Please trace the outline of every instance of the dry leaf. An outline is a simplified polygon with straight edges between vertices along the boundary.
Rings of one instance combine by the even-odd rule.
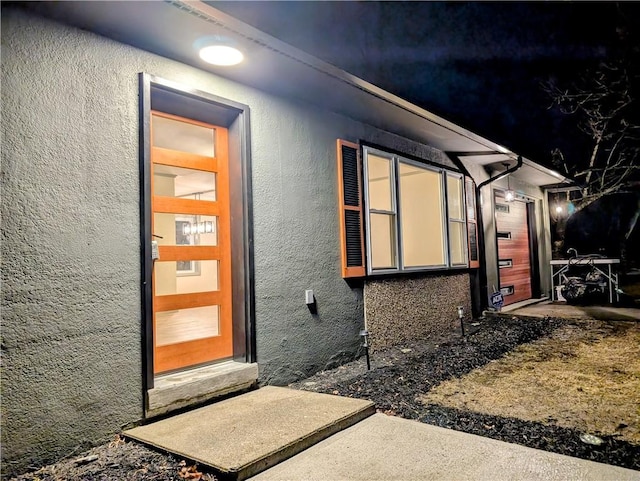
[[[179,473],[180,478],[198,481],[202,478],[203,474],[197,470],[197,465],[186,467],[182,467]]]
[[[116,447],[122,444],[125,444],[125,440],[119,435],[116,435],[115,438],[109,445],[110,448]]]

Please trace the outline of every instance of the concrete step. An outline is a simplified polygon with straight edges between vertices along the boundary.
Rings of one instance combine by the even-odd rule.
[[[124,436],[178,455],[214,469],[221,480],[236,480],[241,481],[301,452],[305,449],[375,413],[375,405],[369,401],[271,386],[267,386],[210,405],[125,431]]]

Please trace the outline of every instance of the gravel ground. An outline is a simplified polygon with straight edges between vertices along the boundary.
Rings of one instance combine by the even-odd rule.
[[[612,436],[603,437],[603,445],[595,446],[580,441],[581,432],[557,426],[505,417],[487,415],[435,405],[425,405],[418,400],[418,396],[445,380],[461,376],[502,356],[519,345],[541,338],[569,322],[551,318],[524,321],[520,319],[505,317],[498,320],[486,319],[467,325],[465,338],[457,334],[453,338],[416,342],[372,353],[370,357],[371,370],[367,370],[366,356],[335,369],[322,372],[289,386],[293,388],[374,400],[379,412],[544,450],[623,467],[640,470],[640,446],[619,440]],[[134,442],[126,442],[117,437],[113,442],[102,445],[52,465],[42,467],[13,479],[19,481],[85,480],[90,481],[133,480],[146,481],[195,480],[210,481],[216,479],[214,475],[180,458],[159,453]]]

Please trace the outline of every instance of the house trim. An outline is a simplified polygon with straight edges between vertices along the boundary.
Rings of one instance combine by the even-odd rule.
[[[151,209],[149,201],[151,184],[150,171],[150,117],[152,109],[180,110],[175,113],[224,126],[229,130],[229,146],[230,174],[235,181],[236,188],[231,189],[232,244],[233,286],[233,361],[237,363],[254,363],[256,359],[255,338],[254,264],[253,259],[253,229],[251,199],[250,115],[248,106],[197,90],[145,73],[139,73],[139,110],[140,122],[139,135],[140,157],[141,264],[142,278],[142,362],[143,370],[144,412],[148,412],[148,398],[146,394],[154,388],[153,355],[152,267],[151,248]]]

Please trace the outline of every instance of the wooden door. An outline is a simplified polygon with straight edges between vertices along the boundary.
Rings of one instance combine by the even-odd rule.
[[[503,295],[505,305],[532,298],[529,228],[527,218],[527,207],[525,202],[517,201],[506,202],[502,193],[496,193],[495,200],[495,213],[497,245],[500,289]]]
[[[232,357],[232,301],[227,129],[155,111],[151,115],[152,231],[158,246],[159,258],[154,261],[153,282],[154,374],[181,369],[226,358]]]

